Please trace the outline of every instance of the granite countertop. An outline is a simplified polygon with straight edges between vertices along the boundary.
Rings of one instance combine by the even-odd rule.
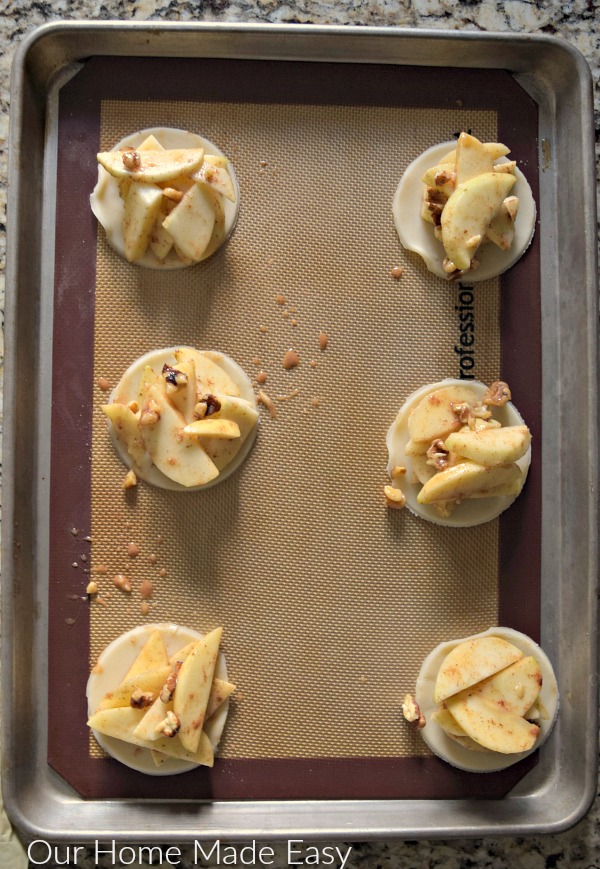
[[[61,19],[110,20],[229,21],[400,26],[557,35],[579,49],[591,66],[594,80],[597,163],[600,177],[600,9],[595,0],[541,0],[535,3],[525,0],[356,0],[350,3],[321,0],[167,0],[77,0],[49,2],[42,0],[0,0],[0,294],[0,302],[3,310],[6,210],[6,178],[10,66],[16,47],[38,24]],[[518,866],[527,869],[593,869],[600,864],[600,797],[586,818],[571,830],[562,834],[513,838],[438,841],[383,841],[354,844],[345,865],[351,869],[358,866],[370,869],[434,866],[439,869]],[[9,869],[28,865],[10,838],[10,832],[0,823],[0,862]],[[95,865],[92,849],[80,851],[72,866],[91,867]],[[285,844],[275,846],[274,866],[288,866]],[[66,848],[61,845],[56,860],[43,863],[48,866],[65,865]],[[102,856],[97,865],[104,867],[125,865]],[[178,865],[196,866],[190,849]]]

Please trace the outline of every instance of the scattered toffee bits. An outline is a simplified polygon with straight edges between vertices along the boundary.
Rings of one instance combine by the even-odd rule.
[[[141,602],[140,608],[140,612],[142,616],[144,616],[148,615],[150,611],[150,607],[149,603],[145,600]]]
[[[282,367],[286,370],[290,370],[298,366],[300,362],[300,358],[297,352],[290,348],[284,355],[282,361]]]
[[[130,542],[127,547],[127,552],[130,558],[135,558],[139,555],[140,551],[139,547],[136,543]]]
[[[257,399],[259,403],[263,404],[268,411],[270,415],[273,419],[277,417],[277,409],[273,401],[268,394],[261,389],[257,395]]]
[[[311,402],[311,406],[316,408],[320,406],[321,402],[319,398],[313,398]]]
[[[396,266],[391,269],[390,273],[392,278],[396,280],[399,280],[402,276],[404,272],[403,268],[399,266]]]
[[[131,584],[129,580],[124,574],[118,574],[113,577],[113,584],[118,588],[127,593],[131,593],[132,589]]]
[[[326,350],[329,342],[329,337],[327,333],[320,331],[318,339],[319,349],[322,351]]]
[[[161,568],[159,571],[159,576],[164,577],[168,576],[167,575],[167,571],[165,568]]]
[[[104,377],[99,377],[97,383],[99,389],[105,392],[110,391],[112,387],[110,382]]]
[[[276,303],[279,305],[284,305],[286,301],[285,296],[282,294],[277,294],[275,298]]]
[[[105,564],[101,564],[96,567],[94,571],[94,572],[99,575],[105,575],[108,573],[108,569]]]
[[[309,362],[309,366],[314,369],[315,368],[319,365],[318,364],[316,360],[312,360]]]
[[[254,356],[251,361],[253,365],[258,366],[261,364],[261,361],[259,357],[258,356]]]
[[[144,580],[140,583],[139,590],[142,600],[147,600],[153,596],[154,587],[152,582],[149,580]]]
[[[157,561],[157,556],[153,553],[148,557],[148,561],[153,564],[155,564]]]
[[[267,373],[261,370],[257,375],[256,378],[257,383],[261,384],[261,385],[265,384],[268,378],[268,377]]]
[[[298,326],[299,322],[297,319],[293,318],[290,321],[291,326],[294,327]]]
[[[261,325],[259,329],[259,330],[262,334],[266,334],[268,331],[268,330],[267,326],[263,325]]]

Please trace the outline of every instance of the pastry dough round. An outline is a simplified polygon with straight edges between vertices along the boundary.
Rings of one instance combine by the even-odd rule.
[[[442,243],[435,238],[432,225],[420,216],[423,186],[422,178],[426,171],[437,164],[450,151],[456,148],[456,140],[429,148],[408,166],[395,192],[392,209],[395,226],[403,247],[420,255],[430,271],[447,282],[448,276],[441,265],[446,255]],[[515,222],[515,236],[509,251],[503,251],[490,241],[478,249],[476,256],[480,264],[477,269],[468,271],[459,279],[467,283],[483,281],[501,274],[510,268],[524,253],[530,245],[535,230],[536,206],[532,191],[523,173],[517,167],[515,173],[517,180],[510,194],[519,197],[519,205]],[[497,163],[508,162],[504,157],[497,159]]]
[[[174,352],[179,349],[187,349],[199,356],[205,356],[220,367],[236,386],[239,397],[247,401],[256,411],[257,403],[251,381],[243,370],[231,357],[216,351],[201,351],[181,346],[151,351],[135,360],[124,373],[121,379],[110,395],[109,403],[117,402],[123,404],[137,400],[140,381],[145,367],[150,365],[157,374],[161,373],[164,364],[177,367]],[[256,422],[246,437],[239,439],[239,447],[229,462],[214,480],[203,485],[186,487],[170,479],[155,466],[147,453],[143,466],[134,462],[124,443],[118,438],[113,424],[107,420],[108,429],[115,449],[122,461],[146,482],[161,488],[179,491],[195,491],[208,488],[227,479],[243,462],[249,453],[256,437],[258,426],[258,412]],[[237,447],[237,442],[227,442],[234,445],[233,450]]]
[[[89,716],[93,714],[106,694],[119,685],[149,637],[156,629],[161,631],[169,657],[192,641],[201,639],[203,635],[192,629],[171,623],[158,623],[141,626],[127,632],[110,643],[102,652],[88,680],[86,690]],[[147,774],[161,776],[176,774],[197,768],[197,764],[169,756],[159,768],[154,763],[150,750],[119,739],[101,734],[93,730],[96,740],[106,753],[128,767]],[[215,752],[226,722],[229,706],[229,698],[218,707],[210,720],[210,728],[205,728]],[[225,657],[220,651],[215,670],[215,677],[226,681],[228,677]]]
[[[105,230],[107,240],[111,247],[126,260],[123,232],[124,202],[119,193],[118,181],[99,164],[98,169],[98,180],[90,197],[90,203],[92,211]],[[130,134],[118,142],[111,150],[117,150],[127,147],[137,147],[152,134],[165,149],[196,148],[204,148],[206,154],[225,157],[222,151],[211,141],[197,134],[175,128],[153,127]],[[228,169],[236,194],[235,203],[222,196],[225,219],[225,229],[223,239],[217,250],[225,243],[234,229],[239,209],[239,185],[232,164],[228,161]],[[136,260],[134,264],[153,269],[175,269],[188,267],[189,263],[182,261],[175,251],[171,250],[163,262],[158,260],[149,248],[141,258]]]
[[[513,765],[539,748],[548,738],[557,716],[559,704],[558,686],[551,662],[539,645],[526,635],[513,629],[500,627],[492,627],[482,633],[440,644],[424,660],[416,684],[415,699],[427,722],[420,734],[431,750],[438,756],[457,768],[473,772],[488,772],[497,771]],[[515,754],[502,754],[490,751],[474,751],[463,746],[447,735],[431,717],[437,706],[433,699],[434,688],[439,670],[446,656],[458,645],[471,639],[485,636],[500,637],[517,647],[527,656],[532,655],[539,664],[542,674],[542,686],[539,698],[543,708],[543,716],[536,722],[540,728],[540,733],[534,747],[528,751]]]
[[[389,474],[395,466],[405,466],[408,472],[402,477],[400,486],[406,498],[406,506],[414,514],[436,524],[459,527],[468,527],[481,524],[495,518],[512,504],[517,496],[498,496],[487,498],[464,499],[449,517],[442,517],[432,504],[421,504],[416,500],[422,485],[416,478],[412,469],[411,457],[405,454],[405,448],[409,439],[408,420],[410,413],[426,395],[440,388],[456,386],[470,389],[481,399],[488,387],[479,381],[447,379],[436,383],[424,386],[412,393],[403,405],[388,431],[386,441],[389,458],[387,470]],[[504,407],[491,407],[493,417],[500,422],[502,426],[525,425],[524,421],[512,402],[508,402]],[[531,460],[531,447],[517,463],[523,474],[523,486],[526,479]]]

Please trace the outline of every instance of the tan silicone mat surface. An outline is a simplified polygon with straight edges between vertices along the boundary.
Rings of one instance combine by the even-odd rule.
[[[263,369],[279,415],[272,420],[262,407],[258,439],[241,471],[207,492],[173,493],[142,485],[126,495],[120,487],[125,471],[113,451],[100,407],[107,395],[96,386],[92,466],[92,564],[105,603],[91,608],[91,660],[117,635],[145,621],[176,621],[202,631],[222,624],[230,677],[238,686],[220,751],[224,757],[387,757],[428,753],[422,742],[401,720],[403,694],[412,688],[423,657],[440,641],[482,630],[497,621],[498,521],[472,529],[439,528],[402,511],[387,511],[381,490],[386,481],[385,434],[405,396],[422,384],[458,375],[459,287],[430,276],[420,260],[403,252],[390,218],[393,193],[405,166],[422,151],[467,126],[483,140],[496,140],[496,112],[390,108],[105,101],[102,105],[101,148],[107,149],[133,130],[163,124],[190,129],[212,139],[233,161],[241,189],[241,208],[235,234],[217,256],[195,267],[170,273],[134,268],[111,251],[99,229],[95,321],[95,381],[104,376],[114,385],[134,358],[150,350],[184,343],[233,355],[252,378]],[[475,377],[486,382],[499,376],[499,288],[497,279],[480,285],[475,296]],[[141,615],[139,585],[146,578],[155,584],[149,615]],[[285,372],[280,361],[289,347],[297,349],[302,364]],[[113,587],[112,576],[124,572],[134,584],[130,596]],[[319,331],[329,335],[328,349],[319,351]],[[400,281],[389,274],[396,264],[405,268]],[[136,559],[127,554],[131,541],[140,548]]]

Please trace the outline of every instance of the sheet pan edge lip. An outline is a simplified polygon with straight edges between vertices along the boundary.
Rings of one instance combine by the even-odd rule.
[[[146,32],[158,34],[171,32],[220,33],[248,33],[281,35],[288,34],[323,37],[341,35],[361,39],[379,37],[412,41],[456,41],[501,43],[518,45],[523,44],[557,49],[570,56],[580,74],[592,84],[592,76],[590,66],[581,51],[575,46],[557,36],[549,34],[509,33],[502,31],[473,31],[376,25],[342,25],[279,23],[264,22],[124,21],[117,18],[103,21],[59,20],[42,24],[32,30],[17,49],[12,65],[13,71],[24,67],[24,61],[35,44],[52,34],[85,32],[118,31],[125,33]],[[82,59],[76,53],[70,60]]]

